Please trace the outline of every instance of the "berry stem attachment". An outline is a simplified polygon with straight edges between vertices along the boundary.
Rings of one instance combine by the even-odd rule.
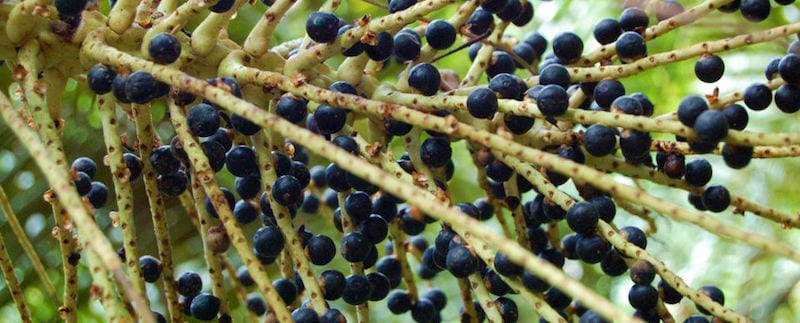
[[[210,168],[208,160],[199,144],[192,136],[186,124],[186,117],[184,112],[173,105],[169,112],[176,130],[176,134],[180,139],[187,154],[196,175],[204,190],[209,197],[237,252],[253,278],[279,322],[292,322],[291,316],[286,305],[276,291],[264,267],[256,257],[248,244],[241,229],[235,219],[224,195],[214,181],[213,172]],[[207,89],[219,93],[224,93],[232,97],[230,93],[218,88],[209,86],[204,82]]]
[[[134,286],[141,295],[146,295],[145,283],[142,278],[138,261],[139,253],[136,241],[136,227],[133,213],[134,207],[133,193],[130,182],[130,171],[122,158],[123,149],[119,133],[115,100],[112,94],[98,96],[98,102],[107,154],[107,161],[109,162],[115,189],[119,223],[123,236],[123,242],[126,258],[126,263]],[[145,299],[145,303],[149,304],[149,300]]]
[[[182,313],[177,294],[174,278],[172,252],[168,227],[166,226],[165,198],[158,189],[157,174],[150,161],[155,142],[160,142],[154,132],[149,106],[135,104],[131,106],[138,140],[138,147],[143,163],[142,178],[148,200],[150,214],[152,218],[162,271],[164,290],[170,317],[173,323],[181,322]]]

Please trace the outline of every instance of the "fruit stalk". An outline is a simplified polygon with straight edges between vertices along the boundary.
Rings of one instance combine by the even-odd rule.
[[[127,266],[133,285],[142,296],[147,294],[138,261],[139,253],[136,241],[136,226],[133,214],[134,205],[133,194],[130,182],[130,171],[122,158],[123,149],[118,128],[118,121],[116,111],[116,101],[113,96],[109,95],[99,96],[97,103],[100,112],[104,138],[108,155],[106,159],[110,167],[114,184],[119,224],[123,234],[123,245],[125,252]],[[145,298],[145,302],[149,305],[149,300]]]

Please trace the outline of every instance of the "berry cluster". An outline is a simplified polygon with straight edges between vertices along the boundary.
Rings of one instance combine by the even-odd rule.
[[[715,182],[726,182],[706,155],[717,154],[733,172],[747,167],[753,159],[775,153],[797,156],[797,135],[745,132],[752,114],[774,105],[786,115],[800,110],[800,39],[792,42],[786,54],[769,61],[764,80],[731,95],[687,95],[674,108],[664,106],[657,90],[636,93],[624,78],[678,60],[695,59],[694,74],[700,82],[719,85],[727,70],[719,52],[800,32],[799,24],[655,55],[651,40],[707,15],[738,11],[749,22],[765,21],[773,10],[768,0],[707,1],[688,11],[673,0],[645,6],[628,5],[617,18],[605,18],[593,25],[593,41],[567,29],[549,37],[535,30],[518,39],[505,28],[531,26],[536,1],[494,0],[461,3],[453,18],[429,19],[430,14],[451,2],[438,0],[389,0],[384,17],[366,17],[350,22],[334,13],[340,2],[332,1],[305,17],[305,37],[270,47],[271,36],[292,1],[261,1],[269,8],[242,45],[227,38],[227,24],[248,3],[230,0],[152,4],[113,3],[108,16],[98,11],[96,2],[56,0],[53,28],[65,45],[86,63],[85,81],[104,111],[103,134],[117,195],[96,179],[98,165],[89,157],[76,158],[67,170],[76,193],[52,182],[66,209],[73,194],[85,207],[70,210],[79,238],[102,263],[92,263],[95,277],[115,277],[115,284],[99,282],[104,307],[131,302],[108,314],[111,320],[166,318],[146,307],[145,283],[162,282],[169,319],[229,322],[241,312],[250,320],[317,322],[370,321],[370,315],[385,312],[418,322],[457,321],[455,307],[463,322],[528,322],[531,309],[545,321],[609,322],[637,318],[650,322],[676,320],[665,305],[690,300],[698,310],[684,322],[745,319],[725,305],[723,290],[709,284],[695,290],[646,248],[655,228],[651,210],[800,262],[797,251],[781,241],[736,228],[703,212],[749,212],[791,227],[800,227],[797,217],[750,200]],[[27,114],[45,139],[59,136],[54,116],[40,108],[36,76],[57,64],[48,55],[30,54],[39,42],[16,29],[9,33],[19,53],[18,77],[26,113],[19,114],[2,100],[3,117],[19,134],[31,130],[14,121]],[[130,195],[141,176],[157,239],[158,257],[138,254]],[[569,277],[570,265],[610,277],[629,275],[628,307],[618,308],[592,291],[596,276]],[[103,208],[115,196],[119,212],[113,213],[126,240],[116,254],[106,258],[111,241],[102,235],[84,238],[97,224],[83,213]],[[193,223],[208,273],[173,251],[167,223]],[[685,190],[694,209],[680,207],[644,189],[619,183],[609,172]],[[25,143],[53,155],[34,154],[40,165],[64,165],[63,151],[54,140]],[[459,54],[472,63],[465,76],[443,68],[439,60]],[[188,19],[202,11],[209,16],[193,31],[186,30]],[[152,108],[166,104],[168,112],[163,120],[152,120]],[[462,188],[465,172],[477,173],[473,186]],[[643,225],[628,225],[631,213],[651,221]],[[177,258],[193,269],[174,275]],[[138,134],[132,146],[117,128]],[[62,245],[62,252],[78,262],[79,254]],[[463,198],[463,190],[478,192],[479,198]],[[65,300],[65,318],[76,314]],[[57,178],[60,169],[42,169]],[[115,119],[120,110],[130,121]],[[133,275],[121,275],[123,263]],[[68,234],[72,225],[58,225]],[[172,213],[183,206],[186,215]]]

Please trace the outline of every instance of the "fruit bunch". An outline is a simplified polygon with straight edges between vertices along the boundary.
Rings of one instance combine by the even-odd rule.
[[[715,168],[744,169],[756,158],[796,157],[800,141],[798,133],[746,131],[750,114],[775,106],[786,115],[800,110],[800,40],[792,41],[785,54],[764,66],[766,78],[729,94],[687,95],[674,107],[657,107],[649,97],[665,93],[627,93],[625,78],[683,60],[695,60],[694,73],[701,82],[718,83],[725,74],[725,61],[717,54],[759,43],[786,40],[800,32],[800,23],[790,23],[719,39],[659,53],[647,49],[651,41],[709,17],[725,15],[730,21],[759,23],[782,9],[766,0],[707,0],[687,9],[675,1],[628,1],[620,15],[595,22],[592,40],[567,29],[549,38],[533,30],[518,39],[506,32],[512,25],[530,31],[538,0],[409,0],[371,1],[383,14],[349,21],[335,14],[341,1],[327,1],[305,18],[305,37],[277,43],[275,31],[295,0],[262,1],[267,9],[243,41],[229,40],[227,33],[237,12],[253,10],[253,0],[111,1],[108,8],[86,0],[0,2],[0,55],[12,72],[15,85],[0,97],[2,119],[32,156],[51,188],[44,194],[54,216],[65,285],[59,312],[66,322],[79,321],[77,290],[77,267],[90,267],[93,291],[110,321],[256,320],[308,322],[368,321],[386,310],[406,321],[525,322],[531,310],[546,322],[745,321],[749,318],[725,306],[724,292],[714,285],[691,286],[646,246],[656,226],[652,215],[686,223],[798,264],[800,254],[793,244],[731,224],[710,213],[737,213],[789,228],[800,227],[797,215],[766,205],[712,181]],[[95,97],[105,155],[100,161],[64,150],[64,129],[72,125],[62,118],[61,99],[69,78],[85,83]],[[202,242],[203,267],[177,273],[185,257],[176,253],[167,218],[180,218]],[[595,282],[567,274],[567,267],[595,268],[609,278],[629,274],[628,307],[622,307],[594,290]],[[32,320],[3,245],[0,263],[23,322]],[[620,176],[681,190],[689,202],[673,202],[649,190],[617,180]],[[158,254],[140,254],[136,221],[151,221]],[[454,55],[471,62],[464,74],[442,68],[437,62]],[[616,226],[616,216],[644,218],[645,226]],[[477,174],[466,189],[452,178],[471,168]],[[694,303],[696,311],[676,313],[665,304]],[[480,191],[478,200],[464,201],[456,191]],[[101,229],[96,217],[110,217],[115,228]],[[447,8],[457,8],[452,18],[430,18]],[[111,173],[111,184],[94,180],[100,171]],[[725,164],[712,166],[707,155],[720,155]],[[454,283],[440,288],[430,282],[443,277]],[[458,307],[458,317],[444,315],[446,306]],[[122,234],[121,244],[109,239],[111,229]],[[148,299],[148,284],[164,295]],[[134,186],[144,186],[143,198],[134,197]],[[154,112],[165,105],[164,118]],[[3,192],[0,203],[10,205]]]

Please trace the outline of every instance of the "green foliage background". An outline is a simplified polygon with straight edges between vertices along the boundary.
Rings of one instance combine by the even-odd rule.
[[[725,240],[692,225],[673,221],[656,214],[657,231],[651,237],[648,249],[694,287],[713,283],[725,291],[726,305],[757,321],[800,321],[800,291],[797,286],[800,270],[797,264],[758,252],[735,241]],[[722,54],[727,70],[722,81],[712,85],[699,83],[693,76],[694,59],[655,69],[623,80],[629,93],[644,92],[655,103],[657,115],[675,110],[680,99],[685,95],[710,93],[717,85],[722,94],[740,89],[751,83],[764,81],[763,70],[769,60],[783,54],[791,37]],[[25,150],[5,125],[0,123],[0,183],[8,193],[15,210],[60,292],[63,286],[58,244],[49,233],[54,225],[49,207],[41,198],[48,186]],[[755,160],[745,170],[730,170],[715,156],[709,156],[715,167],[712,182],[727,185],[731,190],[760,202],[795,213],[800,210],[798,160],[794,159]],[[606,17],[619,17],[622,1],[533,1],[536,12],[534,21],[524,28],[510,27],[507,34],[520,37],[535,29],[549,38],[570,29],[586,40],[585,53],[598,45],[590,36],[594,22]],[[694,24],[666,34],[647,44],[651,54],[683,47],[705,40],[718,39],[798,21],[800,10],[795,6],[774,9],[768,21],[757,24],[746,22],[740,15],[716,12]],[[100,122],[93,97],[82,80],[72,80],[63,99],[63,114],[66,121],[64,140],[68,157],[88,156],[101,163],[105,152],[100,141]],[[34,319],[38,322],[57,321],[60,298],[47,295],[3,217],[0,225]],[[185,214],[176,200],[168,200],[168,219],[178,273],[186,270],[205,271],[200,238],[193,227],[187,225]],[[627,303],[627,291],[631,284],[627,276],[611,279],[601,273],[599,265],[591,266],[568,261],[565,271],[623,307],[632,310]],[[455,143],[457,172],[450,185],[453,202],[472,201],[482,195],[475,182],[475,170],[470,161],[463,142]],[[304,36],[305,17],[323,2],[318,0],[299,2],[283,17],[273,40],[274,44]],[[800,238],[797,230],[787,231],[777,225],[748,214],[743,217],[729,212],[712,215],[743,228],[792,242]],[[157,254],[142,182],[134,183],[136,202],[136,222],[141,254]],[[763,112],[751,112],[749,130],[792,132],[800,130],[795,116],[786,116],[772,107]],[[79,319],[83,322],[103,321],[100,302],[88,300],[89,275],[83,262],[80,267]],[[229,36],[240,44],[266,8],[259,2],[241,10],[230,25]],[[441,273],[436,279],[422,284],[444,288],[450,300],[442,316],[445,321],[457,321],[460,301],[453,278]],[[363,1],[345,0],[335,13],[350,22],[366,14],[373,17],[385,14],[385,10]],[[111,226],[108,213],[116,208],[112,198],[106,207],[97,211],[97,221],[117,247],[121,246],[120,231]],[[0,320],[11,323],[19,319],[4,282],[0,282]],[[466,50],[437,61],[437,67],[451,69],[463,76],[468,68]],[[648,191],[689,208],[683,192],[640,182]],[[411,316],[389,316],[383,301],[371,305],[373,321],[397,322],[408,321]],[[332,228],[319,217],[302,213],[299,217],[315,232],[331,232]],[[164,139],[172,136],[163,105],[157,104],[153,110],[155,120],[162,120],[158,131]],[[156,310],[164,311],[160,283],[147,285]],[[685,301],[668,309],[679,319],[695,312],[694,306]],[[644,221],[621,211],[616,220],[617,225],[644,225]],[[9,89],[12,82],[8,65],[0,66],[0,89]],[[381,73],[385,81],[393,82],[403,67],[393,63]],[[113,188],[108,168],[100,168],[98,180]],[[429,18],[446,18],[453,15],[456,5],[451,5]],[[528,323],[534,316],[532,309],[523,306],[521,317]],[[218,176],[221,184],[232,188],[233,178],[227,174]],[[429,239],[435,235],[439,225],[430,225],[425,233]],[[240,304],[230,297],[235,314],[241,312]],[[680,1],[687,9],[700,1]],[[331,304],[335,307],[352,308],[338,301]],[[332,265],[346,270],[342,259]],[[256,225],[252,224],[245,229],[252,234]],[[107,2],[101,1],[102,10],[107,13]],[[575,194],[571,184],[566,184],[568,192]],[[210,282],[206,273],[204,280],[207,289]],[[337,65],[342,59],[334,58],[330,62]],[[190,30],[202,19],[197,16]],[[128,134],[134,139],[131,127],[127,127]],[[398,157],[402,147],[394,147]],[[493,219],[487,225],[498,227]],[[632,183],[626,177],[618,181]],[[229,255],[238,261],[232,250]],[[244,316],[236,314],[237,322]],[[525,201],[534,197],[526,194]]]

